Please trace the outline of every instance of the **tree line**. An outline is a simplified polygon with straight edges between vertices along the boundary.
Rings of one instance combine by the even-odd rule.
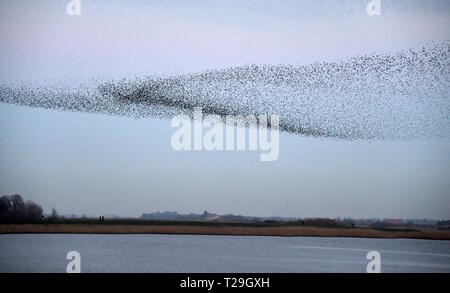
[[[42,207],[34,202],[29,200],[25,202],[21,196],[17,194],[12,195],[5,195],[0,197],[0,222],[31,222],[40,221],[43,215],[43,211]]]

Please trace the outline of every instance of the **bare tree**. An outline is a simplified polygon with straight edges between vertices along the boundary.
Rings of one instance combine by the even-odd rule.
[[[15,194],[10,197],[11,198],[13,214],[13,218],[17,219],[21,219],[24,218],[25,214],[25,204],[21,196],[17,194]]]
[[[53,207],[50,215],[49,218],[53,219],[57,219],[59,216],[57,210]]]
[[[5,195],[1,197],[0,198],[0,219],[10,219],[12,215],[13,210],[12,209],[12,203],[10,197],[11,196]]]
[[[25,205],[27,216],[26,214],[27,219],[31,220],[36,221],[40,220],[43,213],[43,209],[37,204],[32,201],[27,201]]]

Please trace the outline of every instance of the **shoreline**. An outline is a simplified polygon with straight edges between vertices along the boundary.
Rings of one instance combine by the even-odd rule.
[[[173,225],[132,225],[116,224],[112,225],[92,224],[50,224],[46,225],[38,224],[0,224],[0,234],[158,234],[181,235],[222,235],[245,236],[269,236],[292,237],[340,237],[363,238],[380,238],[391,239],[400,238],[438,240],[450,240],[450,231],[443,231],[432,229],[425,229],[414,231],[386,231],[367,228],[327,228],[307,226],[288,226],[266,227],[231,226]]]

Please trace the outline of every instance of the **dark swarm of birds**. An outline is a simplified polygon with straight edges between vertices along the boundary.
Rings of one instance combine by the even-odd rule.
[[[193,74],[182,74],[171,76],[152,76],[119,80],[69,80],[53,82],[3,82],[0,86],[0,102],[40,108],[126,116],[136,118],[155,117],[169,119],[175,115],[182,114],[192,117],[194,107],[202,107],[203,114],[228,115],[279,115],[279,129],[287,133],[324,138],[363,140],[383,139],[402,140],[450,137],[450,105],[449,100],[450,78],[449,54],[450,42],[434,43],[419,49],[412,49],[383,54],[362,55],[336,62],[318,63],[307,65],[248,65]]]

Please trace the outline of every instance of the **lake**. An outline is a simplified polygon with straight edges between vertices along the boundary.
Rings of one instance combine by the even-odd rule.
[[[379,239],[357,238],[239,236],[171,235],[141,235],[119,234],[115,235],[85,234],[10,234],[0,236],[0,272],[58,272],[65,273],[67,264],[66,256],[69,251],[79,251],[81,258],[81,272],[199,272],[240,273],[245,272],[254,273],[277,272],[366,272],[366,267],[369,262],[366,258],[368,251],[377,250],[381,256],[381,272],[450,272],[450,241],[406,239]]]

